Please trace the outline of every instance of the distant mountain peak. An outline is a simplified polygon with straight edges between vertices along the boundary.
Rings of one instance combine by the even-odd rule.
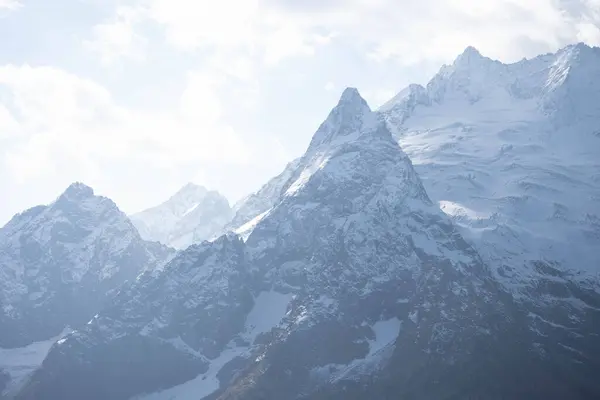
[[[90,187],[80,182],[74,182],[64,191],[62,196],[65,196],[69,198],[73,198],[82,199],[89,198],[94,196],[94,190]]]
[[[187,183],[166,201],[156,206],[132,215],[131,219],[144,240],[157,241],[175,248],[184,248],[193,243],[208,239],[231,219],[231,208],[227,199],[218,192],[193,183]]]
[[[455,66],[467,66],[476,63],[488,61],[492,61],[492,60],[482,55],[476,48],[472,46],[468,46],[455,60],[453,64]]]
[[[460,56],[458,57],[483,57],[478,49],[477,49],[473,46],[467,46]]]
[[[193,196],[203,197],[209,190],[203,186],[190,182],[188,182],[173,195],[172,199],[178,198],[184,196],[186,197]]]
[[[185,191],[193,190],[204,189],[204,187],[195,183],[191,182],[189,182],[185,184],[180,190]]]

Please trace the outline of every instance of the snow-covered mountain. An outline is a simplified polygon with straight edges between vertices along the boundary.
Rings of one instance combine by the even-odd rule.
[[[146,273],[125,285],[93,319],[57,341],[40,367],[17,395],[17,399],[253,400],[276,399],[506,399],[587,399],[600,397],[600,336],[600,307],[598,193],[600,105],[600,50],[578,45],[509,66],[486,58],[470,47],[451,66],[444,66],[427,86],[411,85],[374,113],[354,88],[345,89],[338,104],[316,132],[305,154],[253,195],[234,207],[235,217],[225,228],[230,234],[186,248],[157,273]]]
[[[516,291],[537,276],[534,263],[556,264],[562,270],[588,277],[600,274],[600,254],[598,247],[600,226],[600,49],[581,44],[567,47],[558,52],[507,65],[486,58],[470,47],[451,66],[444,66],[426,87],[411,85],[379,110],[402,147],[411,158],[429,193],[463,229],[463,233],[476,243],[486,259],[497,268],[497,278]]]
[[[429,194],[459,227],[461,234],[476,248],[493,271],[496,279],[528,310],[527,317],[531,330],[553,360],[563,356],[567,360],[560,366],[574,369],[569,374],[585,381],[580,366],[599,368],[600,340],[597,333],[600,328],[600,49],[577,44],[553,53],[507,65],[482,56],[476,49],[468,48],[452,65],[446,66],[425,86],[410,85],[379,110],[401,146],[411,158]]]
[[[198,243],[204,240],[210,239],[221,231],[224,226],[231,220],[233,213],[227,199],[216,191],[210,191],[203,187],[189,183],[181,189],[169,199],[160,205],[130,216],[132,221],[144,240],[156,241],[178,249],[183,249],[194,243]]]
[[[549,379],[556,366],[547,367],[543,344],[538,343],[527,322],[527,312],[494,280],[494,275],[436,203],[432,202],[406,154],[397,146],[382,116],[372,112],[355,89],[347,89],[314,137],[305,155],[291,165],[266,210],[245,232],[245,240],[232,234],[182,250],[155,278],[147,273],[120,291],[109,306],[86,325],[60,339],[17,399],[205,399],[256,399],[439,398],[580,398],[584,391],[599,393],[595,380]]]
[[[563,352],[587,363],[600,348],[597,332],[600,327],[600,49],[577,44],[553,53],[507,65],[483,56],[473,48],[468,48],[452,65],[446,66],[424,87],[412,84],[379,110],[401,146],[411,158],[430,195],[461,229],[461,233],[477,248],[500,282],[531,310],[528,316],[533,330],[540,334],[540,339],[562,337],[555,352]]]
[[[95,195],[91,188],[80,183],[74,183],[49,206],[38,206],[16,215],[0,231],[0,356],[7,358],[0,360],[0,371],[5,370],[13,384],[22,380],[23,373],[34,368],[36,359],[40,363],[44,356],[42,349],[48,349],[56,336],[69,326],[75,327],[86,322],[100,310],[112,291],[128,280],[133,280],[142,271],[153,268],[166,261],[174,251],[160,244],[143,241],[130,221],[110,199]],[[22,354],[26,360],[18,359]]]
[[[110,199],[94,195],[92,188],[79,183],[74,183],[50,205],[35,207],[15,216],[0,231],[0,296],[1,314],[0,347],[17,347],[34,341],[47,339],[61,332],[65,326],[87,321],[98,308],[107,291],[115,288],[126,280],[135,278],[141,271],[165,260],[172,251],[161,245],[143,241],[130,221]]]

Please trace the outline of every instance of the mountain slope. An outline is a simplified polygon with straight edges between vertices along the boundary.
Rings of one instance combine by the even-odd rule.
[[[208,190],[203,187],[188,183],[168,200],[157,206],[133,215],[130,217],[143,239],[151,241],[157,241],[175,248],[182,249],[194,243],[198,243],[204,240],[210,239],[222,229],[232,217],[232,212],[227,199],[217,192]]]
[[[541,379],[548,376],[540,365],[522,312],[499,287],[475,250],[461,236],[447,216],[429,198],[408,157],[398,147],[383,121],[370,109],[354,88],[345,90],[340,101],[316,133],[305,155],[295,165],[270,209],[247,232],[246,242],[231,234],[184,250],[156,278],[145,274],[118,294],[111,305],[85,326],[59,340],[18,399],[126,399],[139,393],[138,399],[244,399],[347,398],[344,388],[357,386],[368,393],[376,393],[390,384],[389,375],[406,384],[380,398],[397,398],[398,392],[414,398],[441,398],[435,394],[470,396],[530,394],[563,396],[571,394],[558,382],[539,387]]]

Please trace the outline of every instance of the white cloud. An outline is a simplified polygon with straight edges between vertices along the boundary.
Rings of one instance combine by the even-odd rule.
[[[0,0],[0,11],[5,10],[13,11],[23,6],[20,0]]]
[[[352,39],[376,60],[381,61],[392,59],[402,64],[413,64],[429,60],[444,62],[450,60],[468,45],[473,45],[488,55],[506,60],[512,60],[531,54],[530,49],[522,48],[521,43],[523,36],[550,49],[554,49],[577,39],[577,31],[573,29],[573,22],[553,0],[533,0],[525,2],[513,0],[492,0],[483,2],[472,0],[423,0],[418,2],[382,0],[373,2],[351,0],[340,10],[323,12],[316,9],[306,15],[306,28],[312,30],[319,28],[332,30],[340,37]]]
[[[0,103],[0,139],[12,137],[16,135],[16,133],[19,129],[19,125],[17,121],[13,117],[7,108]]]
[[[579,41],[587,43],[591,45],[600,46],[600,29],[598,29],[599,24],[593,24],[589,22],[585,22],[579,24],[577,28],[578,33],[577,34],[577,38]]]
[[[178,49],[188,51],[200,50],[228,54],[243,52],[259,65],[276,66],[282,60],[292,57],[313,55],[317,47],[333,43],[337,39],[353,42],[355,49],[377,61],[392,60],[407,65],[428,61],[442,62],[451,60],[468,45],[473,45],[489,56],[507,60],[514,60],[531,55],[531,43],[535,44],[536,49],[552,50],[577,40],[596,41],[600,32],[598,16],[600,12],[599,0],[489,0],[484,2],[475,0],[359,0],[310,2],[295,2],[284,0],[146,0],[136,6],[140,15],[163,28],[168,42]],[[566,12],[567,3],[577,14]],[[114,34],[119,37],[127,37],[126,33]],[[121,27],[112,27],[116,31],[127,29]]]
[[[136,30],[137,24],[143,20],[144,9],[125,6],[119,6],[116,11],[112,20],[96,25],[92,29],[92,40],[84,40],[84,45],[89,49],[98,54],[105,65],[109,65],[121,58],[128,58],[136,60],[143,60],[149,41]]]
[[[190,73],[189,83],[178,107],[161,112],[148,112],[124,108],[117,105],[107,90],[98,84],[52,67],[0,66],[0,86],[11,93],[9,108],[0,107],[0,126],[13,128],[13,136],[0,139],[0,146],[4,150],[3,169],[16,184],[36,185],[37,183],[64,177],[67,181],[80,180],[91,183],[104,182],[106,187],[111,187],[110,180],[131,179],[123,174],[128,169],[146,170],[149,175],[153,169],[163,170],[164,173],[184,167],[195,177],[207,164],[213,167],[243,165],[250,159],[249,150],[232,128],[222,121],[220,98],[211,85],[200,73]],[[18,124],[13,115],[18,115]]]
[[[103,119],[112,111],[110,94],[102,87],[92,82],[67,73],[54,67],[37,67],[8,65],[0,67],[0,84],[11,92],[12,106],[17,109],[20,117],[25,125],[25,129],[30,132],[48,129],[50,127],[61,126],[67,123],[95,123],[94,118]]]
[[[591,45],[600,46],[600,0],[581,0],[580,2],[576,2],[575,10],[579,10],[580,14],[574,18],[578,40],[582,41]]]
[[[148,17],[165,28],[167,38],[174,46],[186,50],[215,46],[219,47],[228,46],[252,46],[256,39],[255,22],[260,17],[259,0],[222,0],[218,1],[204,0],[150,0],[148,10]]]
[[[329,41],[330,37],[317,32],[308,32],[305,23],[302,19],[290,18],[289,14],[270,7],[260,0],[222,0],[217,2],[209,0],[149,0],[133,2],[128,8],[121,6],[111,21],[94,26],[94,34],[96,38],[92,43],[95,47],[100,48],[102,53],[108,53],[111,59],[117,56],[128,56],[130,52],[137,51],[138,47],[131,44],[143,37],[137,32],[140,19],[154,23],[163,28],[166,39],[174,48],[183,51],[210,51],[222,58],[228,54],[243,52],[252,56],[252,61],[274,66],[287,57],[313,55],[315,47],[325,44]]]

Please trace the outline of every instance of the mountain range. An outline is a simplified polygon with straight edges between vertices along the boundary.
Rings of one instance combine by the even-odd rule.
[[[128,218],[110,201],[77,182],[50,205],[37,207],[16,216],[0,232],[0,349],[0,392],[13,399],[134,399],[138,400],[189,399],[487,399],[588,399],[600,397],[600,336],[600,49],[580,44],[510,65],[491,60],[470,47],[451,64],[443,67],[426,86],[411,85],[377,110],[371,110],[357,90],[349,87],[317,130],[303,156],[290,162],[282,173],[233,207],[219,194],[190,183],[163,204]],[[26,363],[20,358],[35,351],[41,355]]]

